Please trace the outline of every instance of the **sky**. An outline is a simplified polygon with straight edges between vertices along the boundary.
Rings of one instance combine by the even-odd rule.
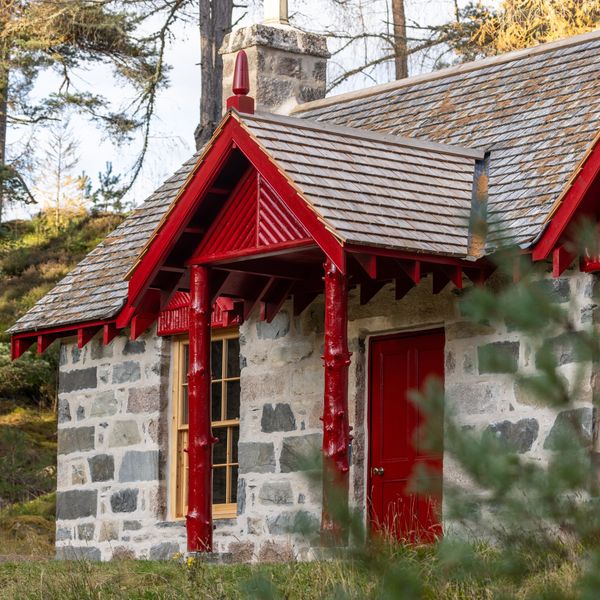
[[[192,23],[182,21],[177,24],[174,37],[168,48],[166,59],[171,66],[170,85],[159,93],[148,155],[142,172],[127,198],[134,205],[138,205],[188,158],[194,151],[193,133],[198,121],[200,89],[199,52],[199,32]],[[352,8],[343,10],[330,0],[288,0],[291,24],[309,31],[354,31],[364,26],[370,30],[385,30],[390,20],[387,0],[348,0]],[[78,152],[79,158],[78,172],[84,171],[95,180],[99,172],[104,170],[107,161],[112,162],[114,171],[126,173],[134,161],[140,146],[140,138],[131,144],[118,147],[113,144],[97,129],[82,118],[74,116],[70,120],[70,129],[79,142]],[[454,12],[454,0],[405,0],[407,21],[427,25],[438,24],[452,19]],[[78,73],[78,85],[92,89],[116,104],[123,102],[129,91],[118,87],[108,69],[96,67],[92,70]],[[393,65],[389,63],[375,68],[367,75],[354,77],[332,92],[335,94],[393,80]],[[373,43],[359,45],[334,55],[329,62],[328,75],[330,81],[343,70],[355,65],[358,57],[375,51]],[[237,8],[233,21],[239,20],[238,27],[262,21],[262,0],[248,0],[249,8]],[[57,76],[48,73],[40,77],[34,90],[39,96],[56,87]],[[409,70],[412,75],[432,69],[432,61],[422,56],[409,61]],[[38,207],[34,205],[28,208],[14,207],[9,209],[7,218],[23,218],[37,211]],[[36,146],[41,155],[48,142],[43,130],[36,131]],[[12,129],[9,133],[9,144],[16,143],[25,136],[25,132]],[[336,41],[329,40],[330,51],[336,51]],[[459,0],[462,7],[467,1]]]

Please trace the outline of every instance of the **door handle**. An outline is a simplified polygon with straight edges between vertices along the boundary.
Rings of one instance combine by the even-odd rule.
[[[372,469],[372,473],[375,475],[383,476],[384,472],[384,468],[382,467],[375,467]]]

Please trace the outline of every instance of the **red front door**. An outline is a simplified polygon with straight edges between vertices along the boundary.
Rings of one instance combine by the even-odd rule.
[[[423,421],[423,416],[408,394],[410,390],[421,389],[426,379],[432,375],[444,378],[444,330],[431,330],[423,332],[374,338],[370,345],[370,465],[369,473],[370,505],[370,518],[374,529],[394,536],[399,539],[413,541],[430,541],[441,534],[440,517],[441,498],[438,493],[416,494],[408,489],[414,469],[420,463],[427,468],[431,481],[427,488],[433,490],[441,490],[442,456],[419,449],[418,430]]]

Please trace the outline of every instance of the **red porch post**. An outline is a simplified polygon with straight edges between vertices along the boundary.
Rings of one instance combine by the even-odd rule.
[[[212,551],[212,455],[211,404],[210,400],[211,386],[210,357],[211,327],[211,301],[208,268],[201,266],[192,266],[190,280],[189,360],[188,391],[189,420],[188,445],[189,482],[188,487],[188,512],[186,517],[187,539],[188,551]]]
[[[325,376],[324,385],[323,444],[323,503],[321,527],[321,541],[327,545],[343,543],[340,537],[340,530],[333,518],[330,508],[333,502],[348,504],[349,470],[348,446],[350,439],[348,417],[348,369],[350,362],[347,339],[347,304],[348,292],[346,276],[339,270],[331,260],[327,259],[324,266],[325,272],[325,311],[324,360]]]

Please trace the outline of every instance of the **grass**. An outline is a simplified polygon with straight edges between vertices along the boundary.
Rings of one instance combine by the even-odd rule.
[[[162,562],[146,561],[115,561],[111,563],[59,562],[44,560],[21,562],[0,562],[0,600],[61,599],[67,600],[106,599],[164,599],[201,598],[207,600],[234,600],[240,598],[280,598],[309,600],[330,598],[377,599],[385,597],[402,599],[421,598],[425,600],[486,600],[499,597],[526,600],[533,598],[553,598],[565,600],[572,598],[572,591],[580,574],[578,564],[565,562],[534,574],[519,585],[506,580],[493,582],[456,577],[442,568],[433,552],[404,548],[389,560],[386,567],[389,571],[406,569],[416,574],[424,588],[417,596],[410,593],[410,583],[400,577],[401,586],[396,593],[385,596],[385,589],[390,590],[386,574],[362,564],[339,560],[257,566],[249,565],[216,566],[197,563],[190,566],[174,560]]]
[[[5,400],[0,402],[0,556],[21,556],[36,557],[53,555],[54,534],[56,469],[56,415],[51,411],[13,405],[16,403]]]

